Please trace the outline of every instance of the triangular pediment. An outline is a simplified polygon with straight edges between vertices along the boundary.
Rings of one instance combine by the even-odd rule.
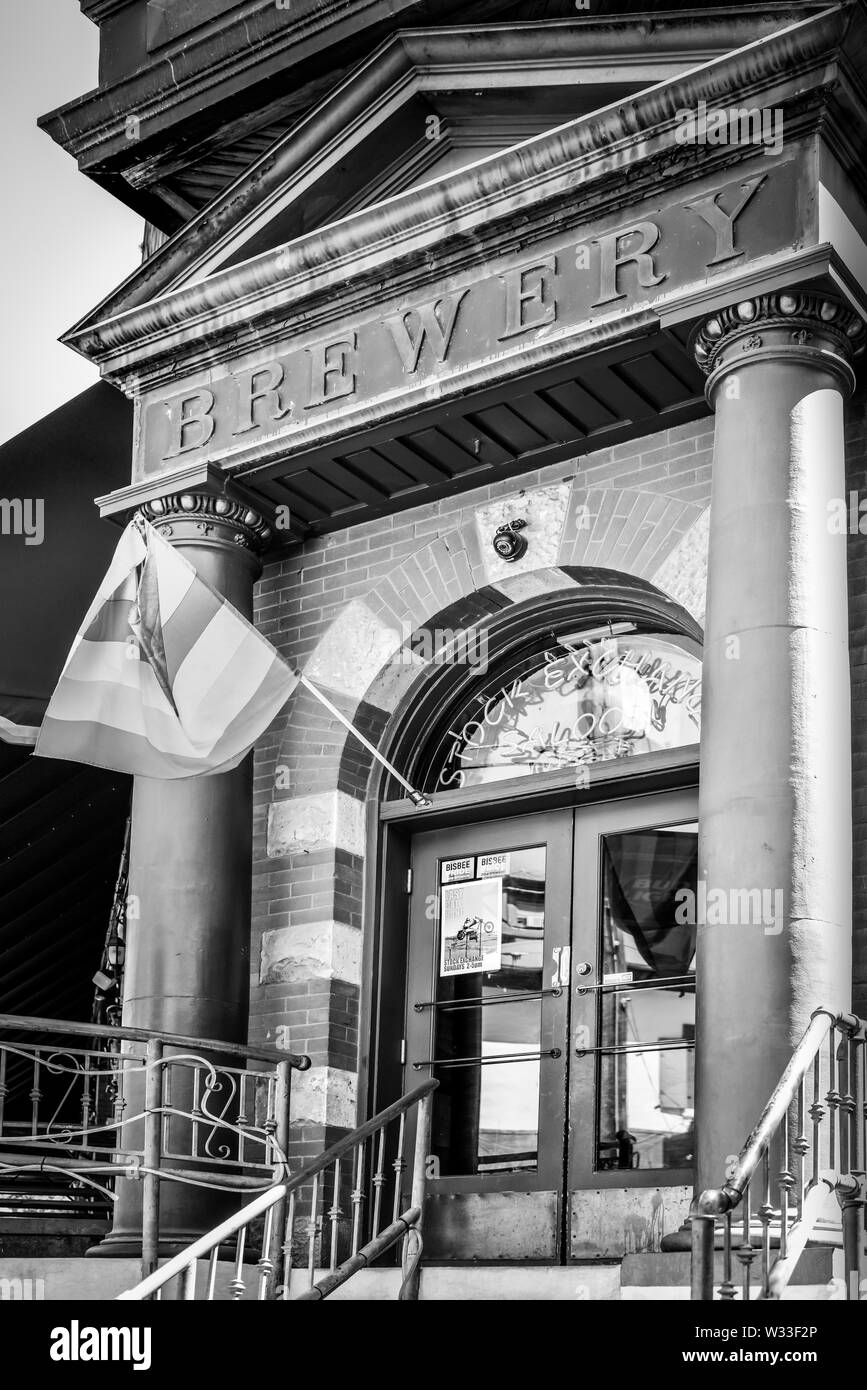
[[[650,26],[591,19],[453,29],[405,29],[384,43],[223,191],[152,254],[140,268],[68,335],[250,260],[414,188],[437,181],[550,130],[627,99],[632,94],[671,79],[729,50],[726,36],[709,12],[703,38],[704,16],[659,15]],[[748,21],[758,40],[785,23],[783,15],[761,13]]]

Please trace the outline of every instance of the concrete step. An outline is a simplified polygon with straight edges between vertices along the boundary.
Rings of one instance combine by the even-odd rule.
[[[421,1281],[421,1298],[427,1301],[616,1301],[620,1296],[620,1266],[528,1267],[524,1266],[423,1267]],[[134,1259],[22,1258],[0,1260],[0,1300],[15,1299],[109,1301],[140,1281],[140,1262]],[[397,1301],[402,1272],[396,1268],[376,1268],[359,1273],[327,1301]],[[217,1301],[231,1301],[232,1262],[221,1262],[218,1268]],[[245,1266],[245,1300],[255,1300],[257,1289],[256,1265]],[[290,1284],[291,1296],[297,1296],[309,1286],[307,1270],[294,1270]],[[207,1261],[198,1262],[197,1289],[201,1297],[207,1278]],[[328,1271],[316,1270],[316,1279]]]
[[[459,1266],[422,1266],[420,1293],[421,1301],[685,1301],[689,1299],[689,1253],[628,1255],[621,1264],[578,1264],[566,1267],[517,1265]],[[133,1259],[96,1259],[24,1256],[0,1260],[0,1300],[110,1301],[140,1281],[140,1261]],[[785,1297],[788,1301],[828,1299],[830,1279],[841,1276],[842,1252],[828,1248],[806,1250]],[[401,1280],[400,1269],[387,1267],[361,1271],[330,1297],[330,1301],[397,1301]],[[230,1260],[219,1262],[215,1301],[231,1301],[234,1266]],[[256,1300],[258,1273],[255,1264],[244,1266],[244,1301]],[[291,1275],[290,1296],[295,1298],[309,1286],[307,1270],[297,1268]],[[206,1286],[208,1262],[198,1261],[197,1292],[200,1298]],[[722,1264],[718,1258],[715,1285],[722,1281]],[[316,1270],[317,1280],[328,1271]]]
[[[430,1301],[689,1301],[689,1253],[670,1255],[627,1256],[621,1265],[575,1265],[567,1267],[496,1266],[476,1267],[424,1266],[421,1273],[420,1300]],[[828,1299],[830,1282],[838,1271],[839,1253],[828,1250],[808,1250],[803,1257],[795,1278],[783,1296],[786,1301]],[[400,1270],[383,1268],[362,1271],[331,1295],[328,1301],[396,1301],[401,1283]],[[296,1297],[310,1284],[306,1270],[294,1271],[290,1285],[291,1297]],[[716,1287],[723,1281],[721,1264],[716,1275]],[[759,1294],[755,1285],[750,1294],[755,1299]]]
[[[620,1297],[623,1301],[688,1301],[690,1296],[690,1254],[685,1252],[627,1255],[622,1262]],[[843,1275],[842,1251],[828,1246],[807,1247],[803,1252],[782,1301],[827,1299],[829,1282]],[[722,1252],[715,1252],[714,1288],[718,1289],[724,1277]],[[740,1298],[742,1268],[737,1258],[733,1258],[732,1278]],[[752,1265],[751,1298],[758,1298],[759,1258]]]
[[[595,1264],[564,1267],[519,1265],[463,1266],[422,1265],[420,1295],[421,1301],[617,1301],[620,1296],[620,1270],[618,1265]],[[359,1273],[331,1295],[327,1301],[396,1301],[402,1280],[398,1268],[374,1268]],[[310,1285],[307,1270],[295,1270],[290,1281],[290,1297],[296,1297]],[[328,1271],[316,1271],[317,1279]]]
[[[133,1259],[106,1260],[77,1257],[51,1256],[35,1257],[23,1255],[13,1258],[0,1258],[0,1300],[63,1301],[67,1300],[108,1301],[140,1280],[141,1262]]]
[[[141,1265],[138,1259],[100,1259],[22,1256],[14,1259],[0,1259],[0,1300],[73,1301],[110,1301],[141,1281]],[[230,1261],[221,1261],[218,1266],[215,1301],[232,1301],[230,1284],[234,1276],[234,1264]],[[255,1265],[245,1266],[245,1301],[256,1299],[258,1270]],[[208,1261],[198,1261],[197,1266],[197,1291],[200,1298],[206,1286]]]

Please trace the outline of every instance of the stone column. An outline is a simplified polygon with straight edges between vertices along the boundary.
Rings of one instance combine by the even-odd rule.
[[[758,296],[716,314],[703,324],[694,342],[697,359],[708,375],[707,394],[716,414],[705,651],[700,801],[699,874],[707,889],[707,924],[699,916],[696,1078],[697,1191],[722,1185],[727,1155],[736,1154],[750,1134],[814,1008],[848,1009],[851,983],[851,886],[852,824],[846,537],[833,522],[829,503],[845,498],[844,401],[855,381],[851,361],[863,340],[863,325],[848,308],[821,294],[796,291]],[[756,922],[756,893],[763,890],[762,916]]]
[[[246,1044],[249,1000],[252,838],[252,754],[237,769],[224,774],[168,781],[137,777],[134,782],[130,850],[129,895],[136,908],[128,921],[123,1017],[126,1026]],[[259,514],[228,498],[199,494],[185,494],[152,501],[143,507],[144,515],[247,620],[252,618],[253,585],[261,570],[258,556],[270,533]],[[238,1200],[178,1182],[161,1183],[161,1248],[169,1254],[210,1228],[236,1206]],[[123,1255],[141,1252],[141,1183],[122,1180],[111,1234],[93,1254]],[[127,1114],[140,1109],[140,1082],[131,1080],[126,1096]],[[183,1106],[191,1097],[180,1095],[177,1085],[171,1103]]]

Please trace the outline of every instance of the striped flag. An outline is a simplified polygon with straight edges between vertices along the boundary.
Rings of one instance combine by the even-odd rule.
[[[20,724],[0,714],[0,741],[10,744],[25,746],[36,744],[40,726]]]
[[[237,766],[292,693],[298,678],[269,643],[234,607],[199,576],[193,566],[140,517],[125,528],[108,571],[76,637],[47,710],[35,749],[35,755],[78,762],[157,779],[182,778],[225,771]]]

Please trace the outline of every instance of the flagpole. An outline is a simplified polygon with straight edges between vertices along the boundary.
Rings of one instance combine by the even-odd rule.
[[[389,773],[402,785],[415,805],[420,808],[426,808],[432,805],[431,801],[411,785],[378,750],[307,677],[299,673],[299,680],[320,702],[333,716],[337,718]]]

